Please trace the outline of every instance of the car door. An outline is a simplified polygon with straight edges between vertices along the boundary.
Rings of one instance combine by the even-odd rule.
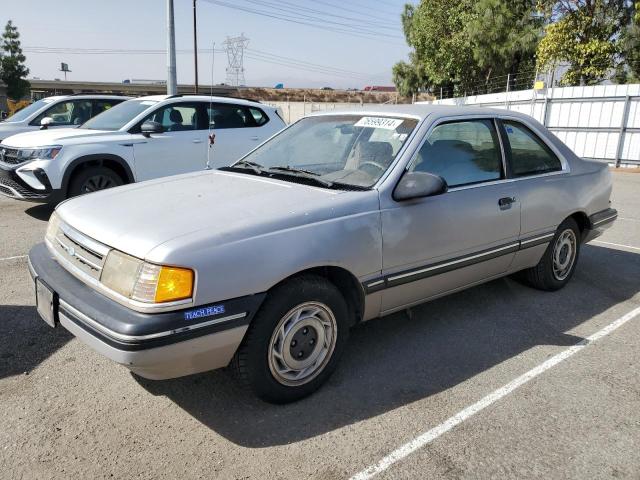
[[[403,308],[435,296],[498,276],[506,272],[517,250],[520,227],[520,206],[515,183],[506,181],[504,154],[495,119],[471,118],[442,122],[434,126],[407,169],[428,172],[443,176],[449,187],[446,193],[430,197],[391,203],[380,210],[383,239],[383,277],[380,286],[384,286],[381,299],[383,313]]]
[[[211,167],[216,168],[229,165],[239,159],[266,139],[265,130],[261,128],[256,117],[260,118],[261,110],[230,103],[213,103],[207,106],[209,121],[215,135],[215,142],[211,154]]]
[[[146,137],[137,132],[138,138],[133,142],[136,176],[140,181],[205,169],[208,144],[207,140],[208,134],[201,102],[179,102],[161,106],[150,114],[135,128],[139,131],[141,124],[147,121],[153,121],[161,124],[164,132]]]

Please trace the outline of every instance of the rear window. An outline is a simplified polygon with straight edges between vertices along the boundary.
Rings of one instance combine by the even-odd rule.
[[[207,109],[209,121],[211,128],[216,129],[246,128],[262,126],[268,122],[268,118],[264,112],[258,108],[241,106],[241,105],[219,103],[217,104],[207,105]]]

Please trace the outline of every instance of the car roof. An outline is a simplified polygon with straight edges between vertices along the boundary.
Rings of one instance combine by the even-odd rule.
[[[269,108],[268,106],[256,101],[236,97],[220,96],[216,96],[196,95],[189,94],[185,95],[154,95],[139,97],[136,98],[139,100],[149,100],[161,102],[161,101],[170,100],[199,101],[207,102],[211,101],[221,103],[231,103],[249,106],[259,106],[262,108]]]
[[[102,99],[119,99],[126,100],[134,97],[119,95],[108,94],[104,94],[80,93],[82,94],[62,95],[49,96],[42,98],[51,101],[55,101],[63,99],[71,99],[69,98],[78,99],[88,98],[95,99],[95,98]]]
[[[437,105],[425,103],[423,104],[398,104],[388,105],[366,104],[361,107],[346,109],[339,109],[315,113],[309,116],[336,115],[343,115],[347,114],[358,115],[380,115],[387,116],[391,115],[410,116],[418,118],[421,120],[429,116],[442,117],[446,117],[460,115],[481,115],[494,116],[507,113],[504,109],[466,106]],[[507,111],[509,115],[526,117],[526,115],[511,111]]]

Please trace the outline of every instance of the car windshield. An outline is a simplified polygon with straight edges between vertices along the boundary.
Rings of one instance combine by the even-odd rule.
[[[121,103],[101,113],[84,123],[80,128],[96,130],[102,130],[115,131],[120,129],[141,113],[148,109],[157,103],[157,101],[149,100],[130,100]]]
[[[41,99],[25,107],[3,121],[10,123],[13,122],[20,122],[28,118],[32,114],[36,112],[49,103],[50,103],[54,100],[48,99]]]
[[[414,119],[392,116],[350,115],[325,115],[305,118],[297,122],[243,158],[232,167],[246,167],[247,171],[262,172],[280,172],[287,175],[299,174],[314,178],[318,183],[347,185],[360,188],[373,186],[390,166],[418,122]]]

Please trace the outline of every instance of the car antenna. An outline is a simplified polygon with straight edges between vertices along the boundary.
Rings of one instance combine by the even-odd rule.
[[[208,116],[208,144],[207,155],[206,170],[211,170],[210,160],[212,148],[215,142],[215,134],[211,130],[212,99],[213,93],[214,72],[215,52],[215,42],[213,42],[212,51],[211,74],[210,96]]]

